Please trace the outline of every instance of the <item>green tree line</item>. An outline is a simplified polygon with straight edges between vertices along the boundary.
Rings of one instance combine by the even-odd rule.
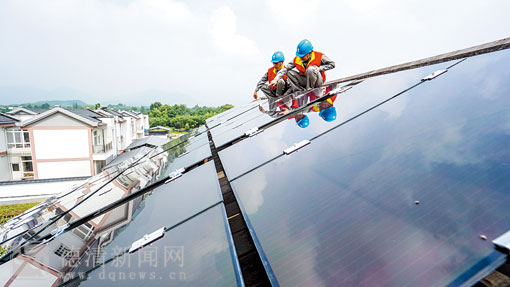
[[[172,106],[165,104],[164,105],[159,102],[155,102],[150,105],[149,117],[150,125],[151,127],[158,126],[164,126],[172,128],[176,130],[186,130],[199,127],[204,124],[206,119],[215,115],[223,112],[233,107],[231,104],[227,104],[217,107],[207,107],[205,106],[201,107],[197,105],[191,108],[186,107],[186,105],[172,105]]]

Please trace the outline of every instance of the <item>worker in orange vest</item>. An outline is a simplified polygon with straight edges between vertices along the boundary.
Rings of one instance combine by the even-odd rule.
[[[313,50],[313,47],[310,41],[305,39],[298,44],[297,49],[296,56],[293,61],[289,63],[281,69],[278,72],[274,80],[270,82],[270,86],[274,86],[277,85],[278,81],[286,75],[288,76],[289,82],[293,92],[308,90],[322,86],[326,79],[325,71],[335,68],[335,63],[322,53]],[[297,71],[293,70],[295,67]]]
[[[257,84],[255,91],[253,95],[254,99],[258,98],[257,91],[262,90],[270,100],[272,98],[280,97],[289,89],[289,85],[287,80],[287,76],[285,75],[281,77],[276,81],[274,80],[277,74],[284,66],[283,62],[285,61],[284,55],[281,51],[276,51],[272,56],[271,61],[273,64],[264,75]],[[269,83],[274,82],[274,84],[270,86]]]
[[[311,108],[311,111],[315,112],[319,112],[319,115],[324,121],[329,122],[336,120],[337,116],[337,112],[335,106],[334,108],[334,103],[337,97],[337,95],[335,95],[330,98],[315,105]]]

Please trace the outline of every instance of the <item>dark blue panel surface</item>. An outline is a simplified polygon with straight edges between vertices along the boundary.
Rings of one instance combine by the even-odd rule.
[[[179,226],[166,232],[162,238],[143,248],[131,254],[126,254],[108,262],[89,273],[79,286],[209,286],[238,286],[238,282],[234,268],[228,239],[225,227],[224,210],[223,205],[219,205]],[[102,252],[96,256],[103,257]],[[112,254],[108,253],[107,258]]]
[[[130,221],[122,225],[122,228],[114,229],[114,237],[113,241],[107,244],[104,248],[109,251],[119,247],[130,246],[133,241],[163,226],[169,227],[222,200],[221,194],[214,164],[211,161],[187,173],[173,181],[156,188],[152,191],[150,195],[145,195],[143,201],[137,204],[135,199],[129,203],[131,205],[130,210],[132,214]],[[125,204],[119,208],[126,208]]]
[[[198,135],[187,140],[186,142],[170,151],[169,152],[169,163],[166,165],[165,170],[162,174],[162,176],[166,176],[170,173],[177,169],[184,168],[203,160],[211,155],[207,133],[203,133]]]
[[[137,240],[142,238],[145,234],[149,234],[162,227],[168,228],[180,223],[217,204],[222,200],[214,164],[209,162],[188,172],[181,177],[156,188],[149,193],[139,196],[125,204],[121,205],[110,212],[89,222],[95,222],[97,230],[101,230],[99,234],[80,249],[90,248],[95,245],[100,246],[100,253],[106,258],[112,258],[114,253],[128,248]],[[77,272],[84,272],[103,262],[91,259],[90,254],[79,252],[79,259],[73,263],[73,269],[67,270],[66,280],[75,276]],[[79,226],[63,235],[57,241],[62,242],[68,246],[72,246],[72,234],[80,230]],[[42,251],[45,258],[50,258],[54,249],[47,248]],[[90,249],[88,253],[95,251]]]
[[[486,267],[501,261],[507,255],[494,253],[492,240],[510,229],[510,189],[510,116],[509,53],[506,51],[470,58],[434,80],[422,84],[380,107],[312,141],[310,145],[295,153],[280,158],[232,182],[280,284],[284,286],[442,286],[460,284]],[[269,148],[277,141],[270,138],[251,147],[253,151]],[[481,234],[489,238],[482,241]]]
[[[269,128],[259,135],[245,140],[224,150],[219,153],[227,175],[231,179],[260,164],[282,153],[284,149],[304,139],[308,139],[358,114],[380,102],[415,84],[427,75],[439,69],[444,69],[453,63],[449,62],[400,72],[367,79],[342,93],[332,99],[336,114],[336,119],[331,120],[320,116],[318,104],[305,113],[309,120],[309,124],[305,129],[297,126],[295,117],[290,118],[278,125]],[[253,152],[255,147],[263,147],[257,149],[257,152]],[[220,142],[225,138],[219,137]],[[385,109],[384,105],[381,109]]]

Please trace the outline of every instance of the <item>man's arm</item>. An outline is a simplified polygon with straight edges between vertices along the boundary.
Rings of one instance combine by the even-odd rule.
[[[259,82],[258,82],[256,87],[255,92],[259,91],[264,84],[268,81],[268,73],[266,72],[262,77]]]
[[[293,69],[295,66],[293,62],[290,62],[282,68],[277,74],[274,81],[276,83],[279,79],[283,78],[283,76],[287,74],[288,71]]]
[[[319,68],[319,71],[322,72],[335,68],[335,62],[330,59],[325,55],[323,53],[321,60],[321,64]]]
[[[253,98],[256,100],[258,97],[257,93],[261,88],[268,80],[268,74],[267,71],[259,81],[257,84],[256,88],[253,95]]]

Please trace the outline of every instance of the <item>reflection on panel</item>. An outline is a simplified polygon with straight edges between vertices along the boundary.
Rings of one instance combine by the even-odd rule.
[[[102,251],[92,248],[85,252],[86,257],[106,263],[86,275],[79,286],[204,286],[237,286],[236,276],[225,226],[224,210],[223,205],[219,205],[179,226],[166,232],[163,237],[153,242],[149,245],[133,253],[127,253],[112,260],[107,260],[107,258],[120,254],[126,246],[106,251]],[[77,283],[72,283],[67,286],[77,286]]]
[[[112,211],[107,220],[103,223],[104,227],[101,232],[92,234],[95,239],[88,243],[88,247],[97,245],[101,254],[108,254],[107,259],[116,251],[128,247],[137,239],[163,226],[170,227],[188,218],[221,201],[221,196],[214,165],[212,162],[195,169],[175,180],[156,188],[152,191],[122,205]],[[80,259],[73,262],[73,269],[65,273],[66,278],[72,278],[75,272],[87,270],[102,262],[86,260],[82,253],[78,253],[76,257]],[[70,249],[75,250],[68,240],[64,240]],[[52,255],[44,253],[38,255],[43,257]],[[79,231],[83,227],[77,227],[73,232]],[[84,248],[81,245],[79,250],[83,252]],[[51,245],[59,245],[58,241]],[[65,233],[62,237],[69,235]]]
[[[241,117],[230,120],[224,123],[215,130],[210,130],[216,146],[219,147],[238,137],[243,135],[248,131],[254,128],[259,128],[277,119],[282,119],[290,116],[286,115],[301,109],[302,113],[289,118],[302,118],[308,109],[317,109],[320,113],[320,109],[333,108],[332,102],[337,97],[332,97],[331,100],[323,100],[324,103],[312,104],[313,101],[319,101],[320,98],[329,98],[330,93],[335,94],[348,89],[339,84],[331,84],[324,87],[318,88],[305,92],[298,92],[283,96],[279,98],[271,98],[265,103],[245,114]],[[327,110],[329,111],[335,110],[334,108]],[[303,121],[298,124],[304,125]]]
[[[449,66],[451,62],[381,76],[368,79],[358,84],[342,86],[345,91],[327,100],[321,101],[303,112],[267,129],[262,133],[256,136],[238,143],[224,150],[219,153],[228,177],[232,179],[252,168],[282,153],[283,150],[304,139],[309,139],[320,133],[337,125],[355,116],[369,108],[387,99],[419,82],[421,78],[430,73]],[[290,101],[286,103],[278,103],[276,111],[283,112],[297,103]],[[296,101],[302,104],[314,99],[309,97]],[[269,116],[271,112],[263,111]],[[258,149],[256,153],[251,151]]]
[[[242,115],[247,112],[251,111],[254,107],[258,106],[261,102],[263,103],[264,101],[254,101],[254,102],[241,106],[230,109],[225,112],[210,118],[206,120],[206,122],[207,126],[211,129],[213,129],[220,126],[227,121],[233,119]]]
[[[162,176],[167,176],[172,172],[181,168],[185,168],[198,162],[202,161],[206,158],[210,157],[211,155],[207,133],[203,133],[196,136],[194,136],[188,139],[180,145],[174,148],[172,153],[171,151],[169,157],[169,162],[165,168],[165,170],[162,174]]]
[[[143,198],[135,199],[128,204],[124,205],[125,209],[129,207],[131,211],[130,222],[107,232],[113,235],[102,234],[110,238],[106,243],[100,245],[102,249],[108,251],[120,246],[128,246],[137,238],[141,237],[162,226],[169,227],[193,215],[222,200],[215,168],[213,162],[209,162],[185,174],[179,178],[155,189],[150,193],[143,196]]]
[[[69,256],[89,245],[94,236],[110,228],[116,223],[116,218],[126,216],[125,209],[119,208],[99,216],[70,232],[61,234],[62,230],[71,223],[86,216],[107,205],[125,197],[153,183],[160,174],[167,161],[167,154],[160,149],[139,148],[140,152],[132,154],[121,163],[107,168],[102,173],[87,180],[84,184],[70,190],[65,191],[58,196],[48,199],[44,204],[36,207],[30,212],[6,223],[0,231],[0,238],[5,242],[2,246],[3,250],[11,251],[17,256],[22,246],[22,258],[29,256],[35,265],[42,264],[57,272],[65,272],[65,267],[61,259]],[[0,266],[0,271],[9,273],[4,264]],[[11,279],[9,275],[2,278],[4,283]],[[23,270],[33,268],[29,265],[24,265]],[[36,236],[28,242],[26,241],[34,235]],[[43,237],[49,237],[43,241]]]
[[[509,106],[510,55],[505,51],[469,59],[433,81],[425,83],[353,121],[318,138],[300,151],[278,159],[232,182],[280,284],[284,286],[448,286],[458,286],[485,267],[493,268],[505,259],[505,255],[495,250],[491,241],[510,229],[509,164],[510,153]],[[251,152],[271,147],[277,139],[270,138]]]

